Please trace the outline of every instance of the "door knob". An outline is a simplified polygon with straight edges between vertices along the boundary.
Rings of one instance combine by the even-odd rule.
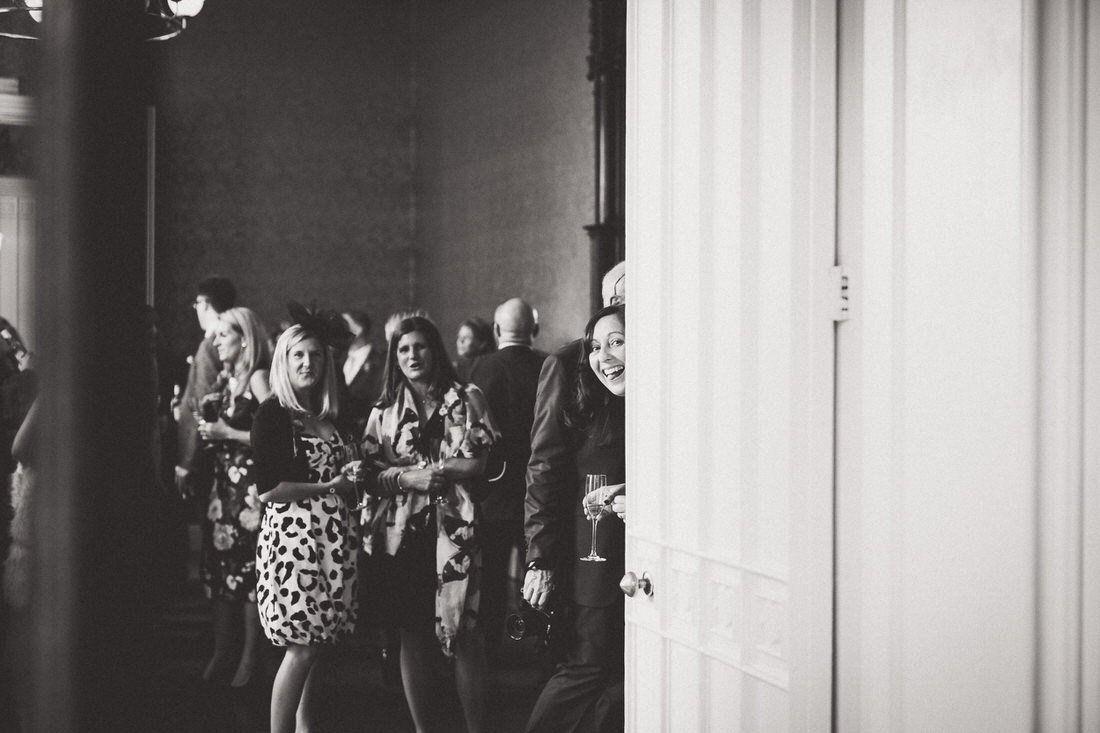
[[[639,589],[647,596],[653,596],[653,588],[652,583],[644,571],[640,579],[633,572],[627,571],[623,577],[619,585],[624,594],[628,597],[633,597]]]

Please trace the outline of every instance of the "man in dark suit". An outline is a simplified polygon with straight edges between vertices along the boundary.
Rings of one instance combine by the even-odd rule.
[[[479,616],[486,633],[487,649],[492,660],[503,638],[504,618],[510,606],[514,607],[519,604],[508,596],[518,595],[509,580],[514,576],[512,557],[523,557],[523,505],[526,489],[526,472],[530,451],[530,436],[538,378],[546,353],[535,350],[532,345],[539,329],[532,307],[519,298],[511,298],[495,310],[493,331],[499,350],[480,357],[474,364],[471,381],[484,392],[501,437],[494,450],[488,494],[481,504],[482,583]]]
[[[205,485],[208,479],[212,479],[211,468],[200,445],[194,413],[198,408],[201,399],[210,392],[222,367],[213,342],[219,314],[234,306],[237,292],[231,281],[223,277],[213,276],[200,281],[196,289],[196,296],[192,305],[204,336],[191,360],[186,386],[177,411],[177,447],[176,484],[180,494],[188,494]],[[200,500],[205,501],[206,497],[200,492]]]
[[[577,467],[576,441],[563,421],[563,410],[572,393],[585,344],[579,339],[564,346],[545,360],[539,379],[531,433],[531,455],[526,476],[525,525],[527,570],[523,586],[523,598],[539,610],[562,605],[560,596],[590,611],[594,608],[608,610],[574,619],[566,662],[540,696],[528,724],[528,731],[561,730],[622,730],[623,721],[622,654],[622,596],[617,587],[625,548],[620,541],[594,571],[584,574],[583,587],[573,583],[571,568],[576,560],[573,531],[575,511],[584,495]],[[621,262],[604,275],[602,289],[604,306],[625,302],[625,263]],[[585,710],[593,685],[604,688],[595,703]],[[591,618],[598,618],[600,623],[590,623]]]

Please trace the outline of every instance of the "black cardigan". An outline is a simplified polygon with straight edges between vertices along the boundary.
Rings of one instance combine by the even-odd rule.
[[[295,448],[291,412],[273,395],[260,405],[254,417],[251,432],[252,451],[258,494],[263,495],[283,481],[309,482],[309,470],[306,456]]]

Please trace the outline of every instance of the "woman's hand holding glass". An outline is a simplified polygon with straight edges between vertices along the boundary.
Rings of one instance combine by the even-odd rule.
[[[587,517],[592,515],[587,511],[587,507],[601,507],[600,516],[613,512],[625,521],[626,501],[625,495],[626,483],[619,483],[594,489],[586,494],[581,505],[585,507]]]
[[[197,429],[200,436],[204,441],[211,441],[230,440],[234,438],[231,429],[222,417],[218,417],[217,421],[204,421],[200,419]]]
[[[343,494],[354,494],[356,491],[356,483],[342,472],[337,474],[335,478],[327,484],[326,493]]]
[[[349,461],[342,466],[341,472],[346,479],[352,482],[355,492],[356,503],[352,509],[361,510],[367,506],[367,499],[365,491],[365,471],[362,464],[362,460],[357,459]]]
[[[611,511],[615,513],[622,521],[626,522],[626,504],[625,483],[623,486],[624,489],[622,493],[617,494],[612,497],[612,502],[610,506]]]
[[[447,457],[447,448],[445,443],[439,439],[431,439],[429,448],[431,467],[437,470],[442,479],[441,485],[433,487],[429,489],[433,502],[437,504],[445,504],[447,500],[444,494],[444,490],[446,485],[446,478],[444,473]]]
[[[605,500],[608,495],[606,484],[606,474],[587,474],[585,482],[585,495],[582,501],[582,510],[591,523],[591,550],[587,556],[580,558],[581,561],[596,562],[603,562],[607,559],[599,555],[597,551],[597,527],[599,521],[607,510]]]

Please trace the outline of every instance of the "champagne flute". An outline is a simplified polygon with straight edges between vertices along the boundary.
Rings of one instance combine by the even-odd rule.
[[[443,471],[446,459],[446,447],[443,440],[436,438],[429,439],[429,457],[432,467],[437,469]],[[446,504],[447,500],[445,495],[446,489],[446,483],[443,488],[437,491],[432,491],[432,500],[435,504],[440,505]]]
[[[597,525],[603,514],[605,507],[602,501],[603,492],[599,493],[595,501],[590,501],[587,497],[591,492],[601,489],[607,484],[607,476],[603,474],[587,474],[585,480],[585,503],[584,508],[586,516],[590,519],[592,528],[591,549],[589,555],[578,559],[582,561],[599,562],[607,561],[604,557],[600,556],[597,551]]]
[[[341,470],[347,479],[353,482],[355,487],[356,503],[351,509],[358,511],[367,507],[367,497],[365,491],[361,451],[360,445],[353,441],[338,448],[339,452],[338,459],[341,464]]]

